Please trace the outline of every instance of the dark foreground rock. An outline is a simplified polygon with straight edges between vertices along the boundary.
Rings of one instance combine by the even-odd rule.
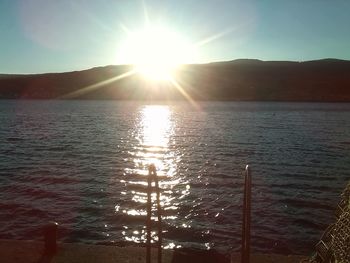
[[[96,263],[100,262],[109,263],[115,262],[124,263],[141,263],[145,262],[146,249],[142,247],[123,247],[96,245],[76,244],[59,244],[58,249],[56,254],[50,257],[43,257],[44,247],[44,242],[28,241],[4,240],[0,240],[0,262],[5,263],[46,263],[50,262],[55,263]],[[225,262],[229,263],[231,255],[223,255],[213,251],[197,251],[186,249],[179,250],[163,250],[163,263],[184,263],[188,262],[192,263],[199,262],[218,263]],[[306,257],[300,256],[270,255],[254,254],[251,257],[251,263],[275,263],[279,262],[288,263],[296,263]],[[240,262],[240,258],[239,254],[232,254],[232,263]],[[157,252],[155,248],[152,251],[152,262],[157,262]]]

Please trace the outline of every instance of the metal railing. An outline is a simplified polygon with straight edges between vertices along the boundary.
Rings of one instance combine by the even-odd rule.
[[[152,235],[151,237],[152,225],[152,192],[156,191],[156,207],[158,219],[157,223],[158,235],[158,263],[161,263],[162,259],[162,220],[161,215],[160,192],[159,183],[157,174],[155,166],[152,163],[149,167],[148,179],[147,198],[147,231],[146,247],[147,251],[146,256],[146,263],[151,263],[151,243]],[[244,193],[243,197],[242,218],[242,228],[241,261],[243,263],[250,263],[250,239],[251,217],[251,189],[252,187],[251,170],[248,164],[245,169],[244,178]],[[151,185],[154,181],[154,187]]]
[[[147,228],[146,253],[146,263],[151,263],[151,242],[152,236],[151,238],[152,224],[152,194],[153,190],[152,183],[154,181],[155,186],[157,209],[157,213],[158,219],[157,223],[158,237],[158,263],[161,263],[162,259],[162,223],[161,212],[160,195],[160,191],[158,179],[155,166],[152,163],[149,167],[148,181],[147,196]]]
[[[241,260],[242,263],[249,263],[250,261],[250,236],[251,214],[251,170],[249,166],[250,165],[247,165],[245,170],[244,179],[244,194],[243,198],[242,219],[242,229]]]

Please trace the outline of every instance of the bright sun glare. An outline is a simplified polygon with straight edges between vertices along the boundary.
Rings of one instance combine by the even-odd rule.
[[[137,32],[128,32],[128,38],[125,43],[122,53],[122,61],[126,64],[132,64],[135,66],[135,70],[147,79],[159,81],[170,80],[178,67],[182,64],[191,63],[195,58],[195,50],[191,44],[174,32],[160,27],[149,27],[144,30]]]

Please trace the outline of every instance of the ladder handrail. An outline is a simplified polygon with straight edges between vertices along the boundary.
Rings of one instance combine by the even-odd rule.
[[[242,240],[241,261],[243,263],[249,263],[250,261],[250,236],[251,214],[251,170],[249,166],[250,165],[246,165],[245,173],[244,178],[245,176],[244,189],[243,203],[243,207],[242,214],[243,212],[242,221],[243,219],[242,226]]]
[[[151,197],[152,189],[152,181],[153,179],[155,183],[156,197],[157,204],[158,226],[158,263],[161,263],[162,259],[162,223],[161,212],[160,195],[160,191],[158,178],[154,164],[151,164],[149,167],[147,197],[147,236],[146,247],[147,251],[146,256],[146,262],[149,263],[151,262],[151,234],[152,222],[151,218],[152,212],[152,201]]]

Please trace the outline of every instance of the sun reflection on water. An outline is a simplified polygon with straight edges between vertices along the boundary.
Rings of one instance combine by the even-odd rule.
[[[142,111],[142,119],[143,135],[143,139],[142,144],[147,147],[167,147],[169,142],[169,134],[172,129],[172,123],[170,119],[170,110],[168,106],[146,106]]]
[[[145,225],[146,221],[147,185],[148,166],[153,163],[156,167],[161,191],[160,199],[163,212],[162,217],[164,222],[168,224],[177,220],[178,202],[177,198],[175,194],[183,196],[189,193],[189,187],[181,190],[175,190],[175,186],[185,183],[176,175],[177,171],[177,165],[180,161],[180,157],[176,153],[173,146],[172,139],[174,134],[175,124],[170,107],[165,105],[148,105],[141,108],[139,112],[139,117],[133,135],[137,142],[129,151],[132,160],[133,166],[124,170],[127,179],[120,181],[126,185],[126,190],[121,193],[129,199],[128,204],[123,210],[120,206],[116,206],[116,211],[121,212],[128,218],[127,223],[122,234],[125,240],[140,243],[144,243],[146,239],[146,229]],[[175,246],[175,244],[164,240],[163,244],[165,248],[170,248]],[[157,232],[152,232],[153,241],[157,241]],[[157,196],[153,192],[152,199],[154,202]],[[151,220],[157,221],[156,213]]]

